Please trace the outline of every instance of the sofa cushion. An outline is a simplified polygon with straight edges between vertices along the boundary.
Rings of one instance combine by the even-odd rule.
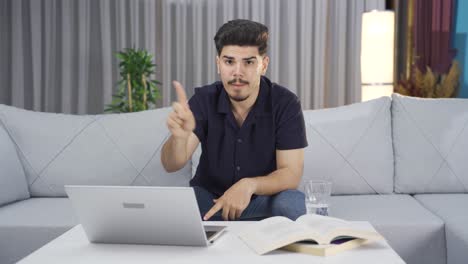
[[[386,239],[392,248],[408,263],[442,264],[446,262],[446,250],[444,228],[444,224],[441,219],[419,204],[415,199],[408,195],[351,195],[349,196],[332,196],[330,204],[330,215],[348,220],[361,221],[369,221]]]
[[[70,201],[66,198],[33,198],[0,207],[0,263],[14,263],[60,235],[78,223],[77,219],[74,214]]]
[[[468,99],[425,99],[402,96],[394,94],[392,105],[392,118],[393,140],[395,155],[395,191],[401,193],[431,193],[468,192],[468,163],[465,159],[468,155]]]
[[[166,108],[133,113],[100,115],[72,115],[34,112],[11,107],[4,107],[2,117],[7,128],[19,149],[19,155],[25,169],[30,191],[32,196],[65,196],[64,185],[68,184],[91,185],[148,185],[171,186],[188,186],[191,174],[191,164],[187,164],[184,168],[177,172],[167,173],[161,165],[160,156],[162,146],[169,134],[165,121],[171,108]]]
[[[463,264],[467,263],[468,257],[468,225],[467,227],[468,219],[468,212],[467,208],[468,200],[468,194],[421,194],[414,197],[425,207],[445,221],[445,228],[447,248],[447,264]]]
[[[332,194],[387,194],[393,192],[393,154],[391,138],[391,127],[390,110],[391,100],[387,96],[374,100],[335,108],[303,111],[306,125],[308,146],[305,150],[304,175],[303,173],[301,188],[306,180],[315,179],[325,179],[333,181]]]
[[[18,157],[16,149],[7,132],[2,125],[1,114],[0,115],[0,206],[16,201],[29,198],[30,196],[24,170]],[[2,108],[0,106],[0,114]]]

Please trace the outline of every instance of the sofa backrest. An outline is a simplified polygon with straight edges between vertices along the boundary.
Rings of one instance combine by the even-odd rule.
[[[306,180],[332,180],[332,194],[387,194],[393,192],[393,153],[391,137],[391,118],[390,111],[391,101],[388,96],[373,100],[334,108],[304,111],[304,117],[306,125],[308,146],[305,150],[304,174],[302,178],[301,189]]]
[[[435,193],[468,192],[468,99],[425,99],[403,96],[394,94],[392,104],[392,118],[393,140],[395,155],[395,193]]]
[[[26,199],[30,197],[27,183],[23,168],[17,154],[17,152],[14,144],[3,125],[2,119],[3,113],[2,114],[3,105],[0,105],[0,206],[16,201]]]
[[[393,95],[393,100],[382,98],[335,108],[304,111],[304,115],[309,146],[305,150],[304,174],[301,185],[309,179],[327,179],[333,181],[333,194],[383,194],[395,192],[400,193],[468,192],[468,161],[468,100],[458,99],[424,99]],[[63,185],[71,184],[187,186],[198,164],[200,149],[193,155],[192,160],[180,171],[168,174],[161,166],[160,155],[162,146],[169,134],[164,122],[171,108],[165,108],[136,113],[99,115],[72,115],[34,112],[0,104],[0,205],[32,196],[65,196]]]
[[[304,110],[304,116],[307,134],[308,146],[305,150],[304,172],[301,185],[299,189],[303,190],[304,181],[315,179],[325,179],[333,182],[333,194],[368,194],[379,193],[384,194],[393,192],[393,154],[391,138],[390,98],[386,97],[370,101],[334,108],[318,110]],[[200,146],[192,156],[192,173],[194,174],[198,164],[201,153]]]
[[[191,176],[191,163],[187,164],[183,169],[174,173],[168,173],[163,169],[160,159],[161,147],[169,135],[165,120],[171,108],[165,108],[134,113],[98,115],[74,115],[34,112],[3,105],[2,120],[12,139],[18,148],[18,153],[26,175],[31,196],[65,196],[64,185],[70,184],[83,185],[134,185],[187,186]]]

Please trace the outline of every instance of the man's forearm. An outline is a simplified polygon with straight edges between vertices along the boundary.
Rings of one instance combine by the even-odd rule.
[[[184,167],[188,159],[187,148],[188,139],[177,139],[172,136],[165,142],[162,150],[161,157],[161,161],[164,167],[167,172],[173,172],[179,170]]]
[[[290,189],[295,189],[298,187],[302,175],[299,175],[288,168],[280,168],[265,176],[256,177],[250,178],[244,178],[251,183],[253,188],[256,195],[272,195],[285,190]]]

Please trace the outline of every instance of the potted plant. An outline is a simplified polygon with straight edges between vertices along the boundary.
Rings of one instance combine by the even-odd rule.
[[[400,80],[395,91],[403,95],[410,96],[428,98],[446,98],[455,97],[458,91],[459,85],[460,70],[457,62],[454,60],[447,73],[441,73],[435,72],[427,65],[425,73],[419,69],[416,65],[413,65],[413,72],[409,79]]]
[[[150,77],[154,72],[156,65],[152,63],[153,55],[144,49],[127,48],[123,51],[116,53],[116,57],[120,60],[119,66],[120,70],[120,79],[118,82],[118,89],[117,93],[113,95],[112,103],[106,106],[105,112],[112,112],[116,113],[123,112],[135,112],[155,108],[156,104],[156,100],[160,98],[160,94],[157,85],[162,84],[156,80],[151,80]]]

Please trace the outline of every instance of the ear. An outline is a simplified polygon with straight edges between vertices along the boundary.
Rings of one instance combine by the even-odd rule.
[[[264,75],[265,75],[268,68],[269,62],[269,57],[266,55],[265,55],[262,61],[262,70],[261,74]]]
[[[220,62],[219,56],[217,54],[216,58],[217,72],[217,74],[220,74],[219,64]]]

